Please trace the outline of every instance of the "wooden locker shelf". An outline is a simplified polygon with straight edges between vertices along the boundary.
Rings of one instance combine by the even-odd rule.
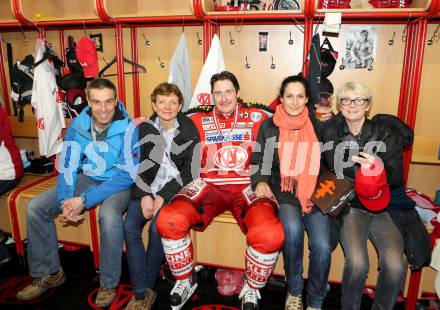
[[[261,10],[255,11],[251,10],[239,11],[215,11],[215,4],[213,0],[203,0],[201,1],[203,13],[208,16],[214,15],[217,16],[229,16],[232,18],[239,16],[239,18],[247,18],[251,19],[257,16],[265,16],[269,17],[269,15],[272,17],[277,15],[284,16],[292,16],[300,14],[303,14],[305,5],[305,1],[303,0],[298,1],[300,8],[299,10]],[[272,1],[265,1],[266,3],[270,3]]]
[[[112,18],[146,17],[184,16],[193,16],[193,0],[174,0],[152,1],[148,1],[140,0],[130,1],[130,5],[127,5],[127,2],[118,0],[104,0],[104,5],[107,12]]]
[[[0,1],[0,26],[1,24],[12,23],[17,22],[12,12],[12,10],[11,5],[9,1]]]
[[[337,12],[348,13],[388,13],[391,15],[392,13],[415,12],[426,12],[429,8],[431,4],[431,0],[412,0],[408,8],[376,8],[371,5],[367,0],[352,0],[350,4],[351,8],[347,9],[328,9],[326,10],[322,9],[318,9],[318,1],[315,1],[315,11],[319,13],[330,12]]]
[[[59,0],[55,1],[39,0],[19,0],[23,15],[30,23],[38,22],[71,20],[83,20],[98,19],[99,17],[95,9],[94,1],[88,0],[77,0],[73,1],[69,0]]]

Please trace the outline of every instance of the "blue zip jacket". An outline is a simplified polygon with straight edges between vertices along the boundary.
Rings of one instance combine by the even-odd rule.
[[[85,208],[90,208],[100,203],[113,194],[127,189],[132,185],[137,174],[137,166],[139,162],[139,147],[136,145],[138,141],[138,131],[122,104],[118,102],[112,122],[108,128],[107,136],[104,141],[94,141],[91,132],[91,111],[89,107],[85,108],[77,117],[73,119],[67,131],[58,165],[59,172],[57,190],[57,200],[61,206],[64,201],[73,197],[79,173],[83,173],[95,181],[102,182],[98,185],[91,186],[81,194],[85,199]]]

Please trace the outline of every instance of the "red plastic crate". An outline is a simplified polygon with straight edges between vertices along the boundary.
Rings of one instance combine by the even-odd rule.
[[[410,6],[411,0],[370,0],[369,2],[373,7],[378,8],[406,8]]]
[[[346,9],[350,8],[350,1],[352,0],[319,0],[318,4],[318,8],[321,9]]]

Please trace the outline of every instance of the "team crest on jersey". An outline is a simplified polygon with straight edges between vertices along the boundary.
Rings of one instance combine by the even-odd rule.
[[[261,119],[262,115],[260,112],[253,112],[252,111],[251,116],[252,121],[257,122]]]
[[[203,125],[204,124],[210,124],[214,122],[213,119],[213,117],[204,117],[201,119]]]
[[[214,162],[216,166],[223,170],[229,171],[230,170],[235,170],[242,167],[247,161],[249,156],[246,150],[239,146],[226,146],[221,148],[215,153],[214,158]]]

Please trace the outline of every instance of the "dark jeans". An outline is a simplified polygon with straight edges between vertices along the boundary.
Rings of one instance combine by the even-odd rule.
[[[7,180],[0,180],[0,196],[7,192],[14,187],[20,182],[21,178],[17,178],[19,179]]]
[[[126,246],[126,254],[129,267],[131,281],[133,285],[133,289],[134,293],[138,293],[145,292],[148,288],[153,289],[156,280],[159,274],[164,257],[164,253],[161,240],[156,227],[156,221],[160,211],[156,215],[152,221],[149,228],[149,238],[146,251],[142,239],[142,231],[147,221],[143,215],[140,204],[140,200],[132,200],[129,205],[123,226]]]
[[[322,304],[327,292],[328,277],[331,261],[332,248],[331,243],[330,222],[328,216],[318,211],[303,216],[300,205],[290,204],[280,204],[279,217],[282,222],[285,236],[285,242],[282,250],[283,254],[287,285],[287,290],[290,295],[302,295],[303,285],[303,278],[304,232],[306,229],[308,237],[310,252],[310,257],[308,274],[307,297],[307,306],[321,309]]]
[[[363,290],[369,269],[369,260],[367,246],[368,239],[370,239],[374,245],[378,254],[379,264],[379,273],[376,287],[375,298],[372,310],[390,310],[394,308],[397,296],[402,286],[404,270],[404,254],[403,239],[399,231],[392,220],[388,212],[372,213],[365,210],[355,208],[351,208],[348,214],[344,217],[341,232],[341,243],[344,251],[345,261],[342,284],[342,309],[347,310],[351,309],[356,310],[360,308],[361,298]]]

